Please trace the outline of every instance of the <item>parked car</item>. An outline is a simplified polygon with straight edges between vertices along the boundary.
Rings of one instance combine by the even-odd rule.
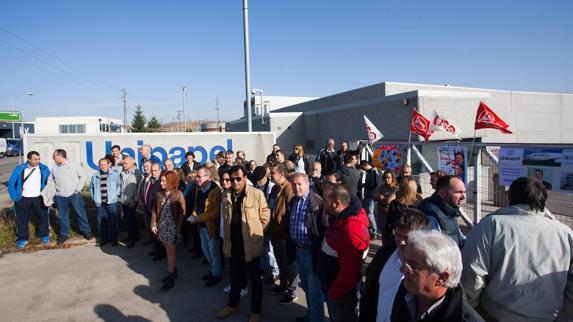
[[[22,153],[22,140],[20,139],[6,139],[6,150],[5,155],[8,156],[20,156]]]
[[[7,147],[7,143],[5,138],[0,138],[0,158],[4,158],[4,157],[6,153]]]

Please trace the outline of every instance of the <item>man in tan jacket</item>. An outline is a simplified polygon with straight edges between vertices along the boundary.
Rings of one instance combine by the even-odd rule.
[[[242,165],[236,165],[230,168],[232,189],[222,197],[224,201],[221,205],[224,218],[224,240],[223,251],[226,257],[231,257],[230,265],[231,287],[228,305],[216,314],[217,319],[224,319],[238,311],[241,290],[244,276],[248,274],[251,285],[251,311],[250,322],[259,322],[262,302],[262,279],[260,269],[260,257],[263,252],[263,234],[266,227],[269,222],[270,212],[263,192],[247,184],[247,169]]]
[[[289,304],[297,299],[296,291],[298,283],[298,269],[295,261],[296,255],[288,253],[287,240],[289,235],[288,228],[288,218],[290,214],[290,204],[293,197],[292,187],[287,178],[287,170],[284,164],[276,164],[271,171],[271,178],[275,184],[269,197],[269,204],[272,214],[269,226],[271,243],[279,269],[280,279],[280,284],[269,291],[273,294],[282,294],[283,296],[280,301],[281,304]]]

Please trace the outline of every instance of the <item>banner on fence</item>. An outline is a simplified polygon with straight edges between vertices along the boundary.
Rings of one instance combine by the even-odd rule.
[[[457,176],[461,177],[467,185],[467,147],[461,146],[442,145],[438,147],[438,169],[448,174]]]
[[[501,147],[499,157],[499,181],[500,185],[509,185],[516,179],[523,176],[533,177],[543,183],[547,190],[559,191],[564,192],[573,193],[573,149],[547,148],[509,148]]]
[[[398,173],[400,169],[401,164],[401,160],[404,153],[405,145],[379,145],[375,147],[373,161],[373,166],[382,171],[389,170]]]

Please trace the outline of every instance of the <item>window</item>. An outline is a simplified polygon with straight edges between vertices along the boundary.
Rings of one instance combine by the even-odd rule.
[[[68,133],[86,133],[86,124],[62,124],[60,125],[59,126],[59,132],[63,134]]]

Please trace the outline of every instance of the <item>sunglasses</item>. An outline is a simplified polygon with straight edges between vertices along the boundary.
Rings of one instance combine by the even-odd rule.
[[[242,181],[243,178],[237,177],[231,177],[229,180],[232,182],[238,182]]]
[[[222,181],[226,182],[230,182],[232,180],[228,178],[223,178]]]

